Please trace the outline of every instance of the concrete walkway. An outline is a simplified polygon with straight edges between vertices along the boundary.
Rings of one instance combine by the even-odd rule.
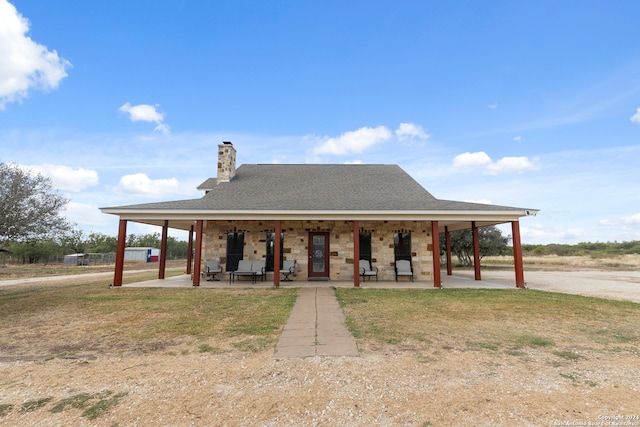
[[[301,288],[294,306],[278,342],[274,357],[277,359],[310,357],[318,355],[327,356],[358,356],[359,352],[355,340],[344,325],[344,314],[337,301],[334,290],[329,287],[317,287],[315,288]]]

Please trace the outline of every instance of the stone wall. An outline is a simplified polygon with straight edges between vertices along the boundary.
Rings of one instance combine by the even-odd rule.
[[[285,260],[292,259],[296,261],[296,269],[295,280],[306,280],[308,275],[308,246],[309,232],[328,232],[330,243],[330,279],[338,281],[353,281],[353,223],[349,221],[281,221],[281,230],[284,234],[283,247],[283,256]],[[372,266],[379,268],[379,280],[395,281],[394,233],[400,232],[411,233],[412,262],[415,281],[433,282],[431,223],[416,221],[360,221],[360,230],[372,233]],[[269,221],[205,221],[203,243],[203,266],[206,259],[219,259],[223,267],[226,262],[226,251],[227,233],[236,231],[244,233],[244,259],[266,259],[267,232],[274,232],[274,223]],[[267,278],[272,280],[271,272]]]

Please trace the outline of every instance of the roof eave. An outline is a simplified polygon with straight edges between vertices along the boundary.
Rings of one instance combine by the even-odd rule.
[[[178,210],[162,210],[102,208],[103,213],[117,215],[124,219],[135,221],[141,219],[194,220],[334,220],[394,220],[481,221],[495,220],[505,222],[516,220],[521,217],[534,215],[539,211],[530,209],[488,210],[476,210],[472,211],[460,210],[404,210],[386,211],[326,210],[271,210],[267,211],[245,210]]]

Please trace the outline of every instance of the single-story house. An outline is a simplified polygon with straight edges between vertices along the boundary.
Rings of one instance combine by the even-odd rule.
[[[218,260],[226,272],[236,271],[239,260],[263,260],[268,271],[273,271],[274,286],[281,284],[279,270],[283,260],[295,260],[294,280],[328,280],[353,281],[355,287],[360,285],[359,259],[367,260],[378,270],[378,280],[398,280],[395,269],[398,260],[408,260],[413,271],[413,280],[425,282],[437,287],[441,286],[439,234],[444,232],[447,239],[451,231],[471,228],[474,232],[476,279],[480,280],[479,246],[476,228],[511,222],[516,286],[524,287],[519,218],[536,214],[539,210],[437,199],[397,165],[363,164],[246,164],[236,168],[236,149],[229,141],[218,145],[217,176],[206,180],[197,188],[205,193],[202,198],[101,208],[102,212],[120,216],[114,286],[121,286],[127,221],[162,226],[162,244],[166,245],[168,227],[189,231],[189,241],[194,253],[194,260],[188,259],[187,273],[192,274],[194,287],[199,285],[206,259]],[[161,248],[159,279],[164,279],[165,248]],[[447,273],[451,274],[450,248],[447,243]]]

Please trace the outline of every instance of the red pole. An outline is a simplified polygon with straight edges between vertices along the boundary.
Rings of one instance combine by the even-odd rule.
[[[200,284],[201,265],[202,253],[203,224],[203,220],[198,220],[196,224],[196,243],[194,264],[193,279],[193,286],[199,286]]]
[[[450,233],[448,229],[448,226],[445,226],[445,239],[446,253],[447,271],[447,275],[451,276],[452,274],[452,268],[451,247],[451,238]]]
[[[480,251],[479,240],[478,229],[474,220],[472,223],[472,235],[474,255],[474,260],[475,280],[481,280],[480,261]]]
[[[514,262],[516,281],[516,288],[524,288],[524,274],[522,252],[521,238],[520,237],[519,221],[512,221],[512,228],[513,250]]]
[[[193,238],[194,226],[191,226],[189,233],[188,244],[187,265],[186,274],[191,274],[192,269],[193,247]]]
[[[431,224],[432,246],[432,250],[433,266],[434,273],[433,277],[434,283],[434,287],[441,287],[440,255],[439,230],[438,221],[432,221]]]
[[[122,286],[123,278],[124,258],[126,239],[127,220],[120,219],[119,224],[118,237],[116,250],[116,254],[114,276],[113,286],[116,287]]]
[[[167,243],[168,235],[168,225],[169,221],[165,219],[162,231],[161,243],[159,264],[158,279],[162,280],[165,278],[166,262]]]
[[[281,221],[276,219],[275,224],[275,240],[274,245],[275,243],[274,252],[274,286],[279,288],[280,282],[280,270],[281,248]]]
[[[354,256],[353,254],[354,262],[354,287],[360,287],[360,274],[359,269],[360,271],[359,264],[360,255],[359,234],[359,220],[354,220],[353,224]]]

